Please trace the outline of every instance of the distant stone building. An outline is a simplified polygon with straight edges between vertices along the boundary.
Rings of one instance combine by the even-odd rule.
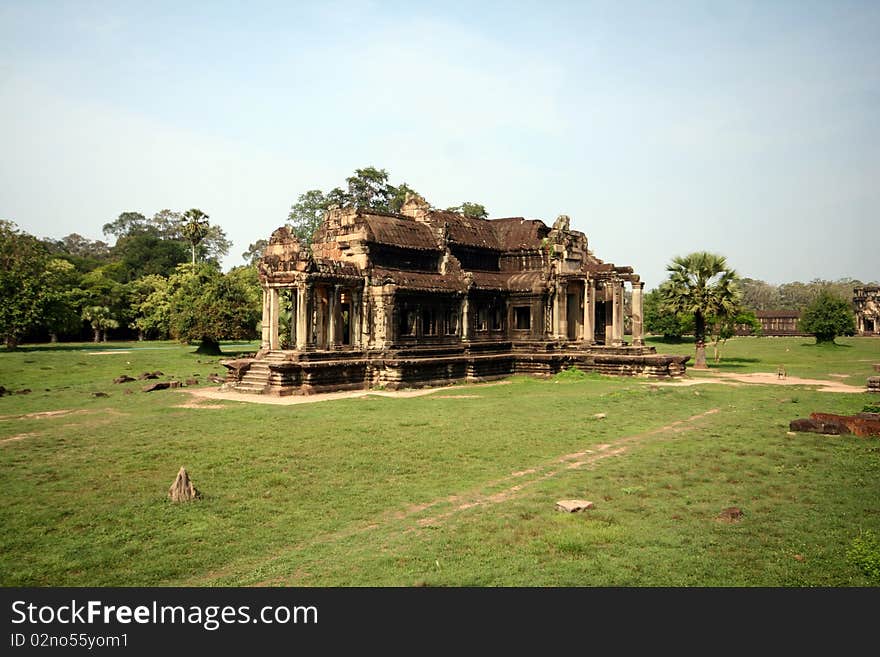
[[[320,391],[441,384],[459,380],[484,380],[518,373],[551,374],[567,367],[609,373],[671,377],[683,374],[688,356],[659,355],[643,343],[642,302],[644,284],[631,268],[602,262],[589,251],[586,235],[570,229],[568,216],[560,216],[551,228],[541,221],[516,218],[485,220],[433,209],[419,196],[408,197],[399,215],[350,208],[329,210],[308,251],[284,226],[274,231],[259,266],[264,299],[262,345],[255,359],[228,360],[228,388],[274,394],[306,394]],[[624,339],[624,285],[632,286],[631,344]],[[282,344],[281,333],[289,335],[289,344]]]
[[[761,324],[762,335],[769,336],[804,335],[799,329],[798,324],[801,314],[799,311],[786,310],[764,310],[754,313]]]
[[[880,286],[867,286],[854,288],[853,299],[856,315],[856,326],[858,335],[867,336],[880,335]]]

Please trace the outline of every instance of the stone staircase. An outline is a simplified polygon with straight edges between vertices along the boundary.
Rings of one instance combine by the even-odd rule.
[[[280,352],[269,352],[264,358],[251,364],[251,365],[242,378],[235,386],[235,390],[241,392],[257,394],[263,394],[269,387],[271,373],[269,366],[269,362],[281,362],[285,360],[284,354]]]

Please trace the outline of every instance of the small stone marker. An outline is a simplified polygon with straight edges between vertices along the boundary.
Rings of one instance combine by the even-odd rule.
[[[561,500],[556,503],[557,510],[564,511],[570,513],[580,512],[586,510],[594,509],[595,507],[594,503],[590,501],[580,500]]]
[[[170,487],[168,493],[172,502],[181,502],[190,501],[200,498],[201,494],[194,486],[185,468],[181,467],[175,480]]]

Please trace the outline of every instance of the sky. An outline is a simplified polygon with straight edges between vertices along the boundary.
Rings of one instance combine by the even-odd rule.
[[[491,217],[522,216],[552,223],[559,214],[570,215],[572,228],[586,233],[592,251],[606,262],[634,267],[650,289],[662,282],[672,257],[702,250],[723,254],[740,275],[777,283],[849,277],[876,282],[880,273],[880,2],[753,2],[415,2],[166,2],[3,0],[0,5],[0,215],[39,237],[59,238],[73,232],[103,240],[101,227],[125,211],[201,208],[234,242],[223,266],[243,265],[242,251],[284,223],[291,204],[305,191],[341,186],[357,167],[385,168],[394,184],[405,182],[441,209],[467,200],[484,204]]]

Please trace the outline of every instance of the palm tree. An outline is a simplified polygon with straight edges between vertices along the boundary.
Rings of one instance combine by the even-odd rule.
[[[190,209],[185,212],[183,216],[183,224],[181,231],[184,237],[190,242],[192,249],[192,264],[195,265],[196,257],[196,247],[210,232],[209,216],[199,209]]]
[[[693,314],[695,322],[694,330],[696,346],[694,369],[707,369],[705,347],[705,343],[707,319],[711,317],[719,318],[735,314],[739,305],[740,293],[737,285],[738,277],[735,271],[727,266],[726,258],[720,255],[704,252],[695,252],[683,257],[675,257],[667,269],[670,273],[668,280],[659,288],[665,306],[670,312]]]

